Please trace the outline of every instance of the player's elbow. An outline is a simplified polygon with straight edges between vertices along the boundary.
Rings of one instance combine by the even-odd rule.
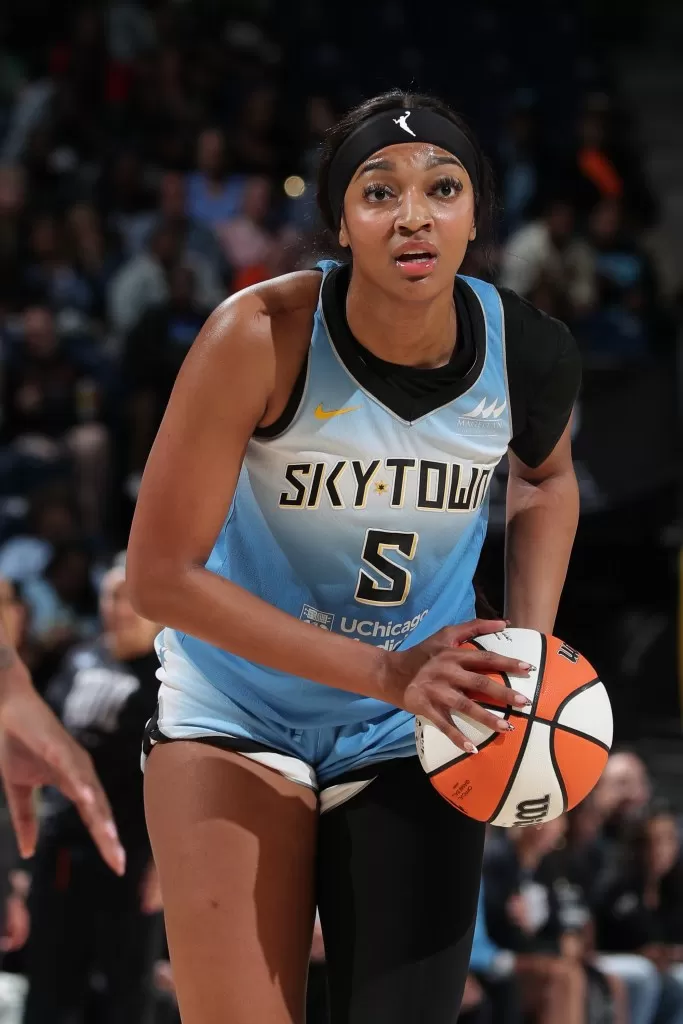
[[[169,596],[173,593],[177,582],[174,577],[173,567],[146,556],[129,550],[126,567],[126,578],[129,599],[135,611],[141,616],[151,621],[162,623],[167,619]]]

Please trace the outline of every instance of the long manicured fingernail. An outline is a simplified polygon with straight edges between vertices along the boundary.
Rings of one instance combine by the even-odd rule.
[[[535,666],[534,666],[529,663],[524,662],[520,662],[519,664],[521,669],[524,671],[531,671],[535,670]]]
[[[478,752],[477,748],[473,742],[467,741],[464,745],[464,749],[468,752],[472,754],[477,754]]]
[[[123,876],[125,874],[126,864],[126,855],[124,849],[119,845],[115,855],[115,868],[116,872],[119,876]]]
[[[514,705],[521,707],[526,706],[530,706],[532,702],[530,699],[521,694],[517,694],[514,699]]]
[[[103,828],[105,833],[112,839],[118,841],[118,834],[117,829],[113,821],[109,819],[105,824]]]

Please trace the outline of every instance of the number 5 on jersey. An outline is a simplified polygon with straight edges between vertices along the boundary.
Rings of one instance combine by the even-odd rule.
[[[355,596],[357,602],[365,604],[388,606],[402,605],[408,597],[411,584],[411,572],[395,561],[384,556],[385,551],[395,551],[406,560],[412,560],[417,550],[418,533],[367,529],[362,555],[363,563],[373,569],[389,585],[382,585],[361,566],[359,573]]]

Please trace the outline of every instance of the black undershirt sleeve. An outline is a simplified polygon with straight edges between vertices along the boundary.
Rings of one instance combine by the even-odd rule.
[[[521,461],[531,468],[536,468],[550,455],[565,429],[578,393],[581,380],[581,360],[575,340],[566,325],[541,312],[510,290],[500,289],[505,318],[506,356],[513,434],[509,447]]]

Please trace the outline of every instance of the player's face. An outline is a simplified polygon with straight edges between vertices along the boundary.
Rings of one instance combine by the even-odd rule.
[[[425,143],[408,143],[386,147],[360,165],[346,192],[339,242],[352,250],[355,269],[382,289],[404,299],[428,300],[445,289],[452,290],[454,276],[462,264],[468,244],[476,236],[474,191],[469,176],[457,159],[443,149]]]

